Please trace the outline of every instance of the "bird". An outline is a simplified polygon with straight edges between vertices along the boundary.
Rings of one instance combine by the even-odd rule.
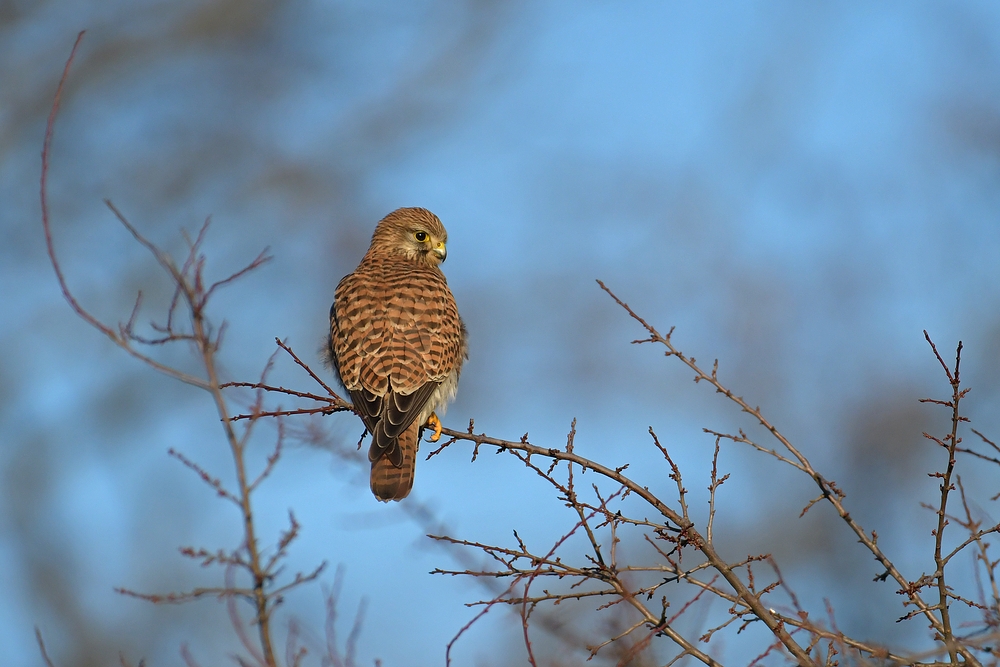
[[[403,500],[413,487],[417,446],[425,428],[433,428],[432,443],[441,437],[440,417],[456,394],[461,367],[468,356],[466,328],[441,267],[447,256],[447,231],[437,216],[422,207],[399,208],[385,216],[376,226],[369,247],[356,269],[339,281],[331,309],[327,356],[372,439],[367,456],[371,464],[370,491],[382,502]]]

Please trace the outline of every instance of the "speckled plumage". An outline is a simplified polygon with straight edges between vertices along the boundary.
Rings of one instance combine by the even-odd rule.
[[[467,355],[465,328],[444,275],[437,266],[446,258],[447,231],[435,215],[423,208],[401,208],[389,214],[377,225],[369,249],[355,271],[340,280],[331,312],[329,347],[331,360],[373,440],[368,455],[372,464],[371,488],[378,500],[401,500],[412,488],[417,446],[422,428],[432,413],[441,414],[455,395],[461,366]]]

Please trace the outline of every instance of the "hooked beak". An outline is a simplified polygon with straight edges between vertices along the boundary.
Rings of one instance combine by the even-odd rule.
[[[442,263],[446,260],[447,256],[447,250],[444,242],[438,242],[432,250],[439,258]]]

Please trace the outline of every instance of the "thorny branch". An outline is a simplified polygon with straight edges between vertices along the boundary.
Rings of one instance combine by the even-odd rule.
[[[653,445],[661,452],[677,490],[673,505],[625,473],[627,464],[614,468],[584,457],[575,451],[575,421],[563,449],[531,444],[527,435],[517,440],[505,440],[468,430],[443,429],[448,439],[427,458],[460,441],[472,444],[474,461],[481,446],[492,446],[515,457],[554,488],[558,496],[576,515],[573,528],[547,552],[534,552],[515,534],[516,547],[504,547],[432,534],[439,541],[478,549],[499,566],[495,569],[435,570],[439,574],[510,579],[510,587],[495,597],[472,604],[484,607],[469,625],[498,603],[519,608],[529,662],[535,661],[528,629],[530,615],[538,604],[608,598],[601,610],[625,604],[639,615],[609,641],[594,645],[594,653],[646,627],[651,631],[631,648],[646,646],[656,635],[671,638],[685,656],[692,656],[706,664],[717,664],[673,626],[706,592],[729,603],[731,618],[704,634],[702,642],[737,620],[741,630],[752,623],[763,623],[776,639],[761,658],[779,648],[800,665],[834,664],[836,655],[901,664],[938,664],[921,659],[899,655],[875,644],[846,636],[831,622],[830,629],[809,616],[776,569],[778,580],[761,587],[755,585],[752,563],[769,558],[765,554],[730,563],[716,551],[712,534],[718,489],[729,477],[718,470],[719,442],[725,440],[746,444],[811,476],[821,492],[802,512],[817,502],[828,502],[886,571],[875,580],[894,579],[912,610],[906,617],[919,615],[927,619],[954,664],[980,665],[976,652],[990,650],[980,637],[976,643],[955,638],[946,609],[950,601],[975,604],[944,586],[943,568],[955,555],[971,544],[981,545],[996,529],[969,528],[971,537],[947,554],[936,546],[934,557],[941,575],[908,580],[878,544],[876,532],[868,533],[846,510],[844,492],[814,468],[809,461],[761,412],[722,384],[718,376],[718,361],[708,373],[673,345],[669,334],[661,335],[601,283],[601,287],[647,330],[649,338],[638,341],[659,343],[696,373],[695,381],[705,381],[755,419],[775,438],[781,451],[754,442],[741,430],[736,436],[704,429],[716,439],[709,485],[709,508],[704,533],[696,527],[679,467],[673,462],[668,449],[650,428]],[[658,564],[646,566],[619,563],[616,552],[621,532],[628,528],[645,530],[644,539],[661,559]],[[246,385],[272,393],[311,401],[313,406],[273,412],[282,415],[331,412],[351,409],[340,397],[262,385]],[[944,491],[952,489],[958,423],[965,420],[953,409],[952,433],[936,442],[949,449],[949,464],[941,474]],[[618,489],[605,497],[597,484],[591,485],[595,501],[586,500],[577,489],[577,475],[590,471],[615,483]],[[586,564],[575,564],[558,554],[578,531],[584,536],[590,552]],[[697,592],[673,615],[666,613],[670,603],[663,587],[681,583],[693,585]],[[660,518],[656,521],[611,507],[631,497],[654,509]],[[792,609],[786,612],[764,600],[780,588],[793,600]],[[937,402],[954,408],[966,391],[958,387],[958,365],[948,376],[954,391],[951,401]],[[922,598],[921,589],[933,584],[946,595],[933,605]],[[529,592],[532,582],[547,578],[560,585],[535,594]],[[631,578],[658,572],[661,579],[648,583],[633,582]],[[661,594],[659,609],[647,604]],[[943,525],[947,525],[944,503],[940,508]],[[991,576],[996,562],[985,561]],[[694,565],[683,565],[684,559],[695,559]],[[564,462],[565,478],[557,476]],[[535,462],[539,458],[552,463],[543,465]]]
[[[959,408],[960,401],[969,391],[961,389],[960,376],[960,368],[962,345],[960,340],[957,350],[954,371],[950,369],[941,357],[935,345],[925,329],[924,336],[945,372],[953,390],[951,400],[944,404],[952,410],[952,429],[943,441],[924,432],[925,437],[938,443],[948,451],[948,459],[944,474],[937,472],[930,475],[942,478],[940,489],[940,502],[937,512],[937,527],[933,533],[935,538],[934,553],[935,571],[933,577],[936,581],[938,592],[938,610],[941,621],[942,632],[938,638],[946,644],[951,662],[957,662],[958,648],[955,644],[952,631],[951,615],[949,609],[949,591],[945,578],[945,570],[946,558],[942,553],[945,528],[948,523],[947,516],[947,506],[949,495],[954,488],[951,482],[956,462],[955,455],[956,448],[961,439],[957,435],[959,424],[966,419],[960,415]],[[940,402],[925,399],[926,402]]]

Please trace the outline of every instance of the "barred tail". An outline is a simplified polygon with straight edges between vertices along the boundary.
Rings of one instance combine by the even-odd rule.
[[[376,498],[384,502],[403,499],[408,495],[412,487],[414,478],[416,454],[418,447],[418,438],[421,425],[415,422],[398,437],[396,446],[400,448],[402,456],[401,466],[397,467],[392,464],[388,455],[388,450],[372,463],[370,481],[371,489]]]

